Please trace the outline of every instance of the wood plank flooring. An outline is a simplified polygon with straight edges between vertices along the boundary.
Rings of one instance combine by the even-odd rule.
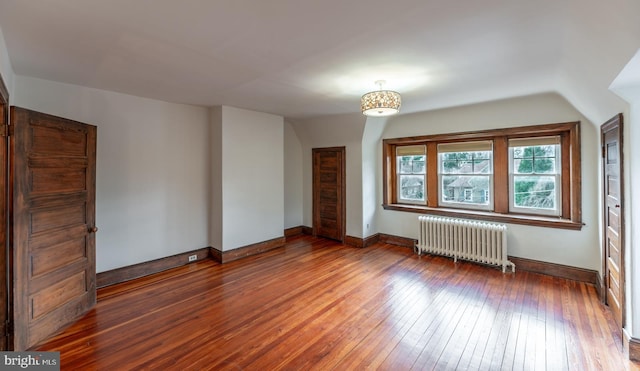
[[[626,360],[610,311],[599,302],[594,288],[587,284],[525,272],[503,274],[500,270],[465,262],[454,263],[448,258],[415,255],[410,249],[381,243],[361,250],[309,235],[289,238],[285,247],[260,255],[221,265],[211,261],[204,261],[99,290],[97,307],[78,322],[35,349],[45,351],[61,351],[62,370],[278,370],[347,370],[370,369],[395,370],[638,370],[638,366]]]

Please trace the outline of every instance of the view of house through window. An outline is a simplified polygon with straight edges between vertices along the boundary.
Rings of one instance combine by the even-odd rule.
[[[458,207],[492,209],[491,197],[492,191],[492,142],[488,141],[481,142],[467,142],[438,144],[439,162],[440,203],[452,207]]]

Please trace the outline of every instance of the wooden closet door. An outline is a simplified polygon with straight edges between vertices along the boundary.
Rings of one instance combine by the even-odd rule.
[[[330,148],[313,148],[313,225],[314,235],[325,237],[343,242],[345,237],[345,193],[346,188],[345,175],[345,147],[332,147]]]
[[[624,201],[623,152],[622,148],[623,140],[622,133],[623,117],[620,113],[601,126],[601,139],[603,148],[602,152],[604,204],[603,226],[604,276],[605,300],[611,311],[620,331],[625,325],[625,303],[624,224]]]
[[[16,107],[11,107],[11,120],[13,132],[10,138],[10,165],[13,206],[10,229],[12,234],[11,253],[13,260],[13,303],[14,329],[13,345],[15,350],[28,349],[85,313],[96,304],[95,255],[95,193],[96,159],[96,127],[81,123]]]

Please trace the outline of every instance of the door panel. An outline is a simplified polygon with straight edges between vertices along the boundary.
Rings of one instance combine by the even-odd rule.
[[[622,115],[618,115],[601,126],[601,137],[603,148],[603,162],[604,220],[603,263],[605,302],[612,310],[613,316],[621,330],[624,325],[624,278],[623,203],[622,177],[623,173],[622,154]]]
[[[15,107],[11,107],[11,117],[14,134],[11,138],[11,164],[13,192],[13,211],[11,221],[12,238],[13,276],[14,350],[22,350],[31,347],[87,312],[96,303],[95,261],[95,195],[96,130],[93,126]]]
[[[334,147],[332,148],[325,148],[313,149],[313,226],[315,235],[329,238],[344,242],[345,226],[345,147]]]

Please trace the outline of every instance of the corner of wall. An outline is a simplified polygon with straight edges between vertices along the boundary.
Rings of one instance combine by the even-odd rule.
[[[380,145],[383,133],[389,121],[389,117],[367,117],[362,138],[362,221],[363,238],[378,234],[378,220],[379,206],[382,203],[381,196],[382,190],[381,172],[378,171],[378,160],[381,154],[381,149]]]
[[[221,179],[222,177],[222,106],[209,107],[209,117],[211,129],[210,148],[211,169],[210,186],[210,193],[211,191],[209,213],[210,221],[208,238],[211,246],[216,249],[222,250],[222,212],[223,208],[222,185]]]
[[[303,224],[303,146],[291,122],[285,119],[284,124],[284,225],[285,229],[299,226]]]

